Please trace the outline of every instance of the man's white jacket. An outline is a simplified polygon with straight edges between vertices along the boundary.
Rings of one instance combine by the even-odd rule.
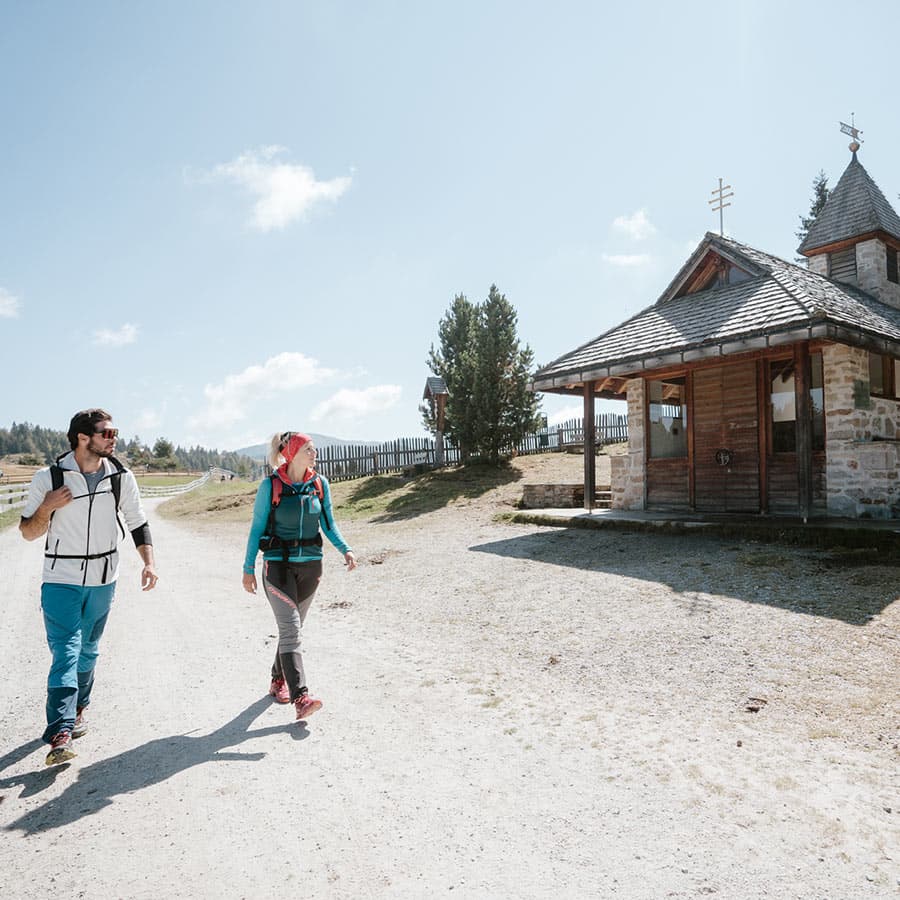
[[[147,523],[137,483],[131,471],[126,469],[119,476],[121,483],[118,511],[112,487],[112,478],[118,470],[110,460],[102,459],[104,474],[93,494],[89,493],[87,483],[70,451],[57,463],[63,471],[64,484],[71,490],[73,501],[53,512],[46,538],[43,577],[45,583],[71,584],[93,586],[111,583],[117,579],[119,559],[118,545],[128,531],[133,531]],[[45,467],[34,474],[22,515],[24,519],[34,514],[52,488],[51,468]]]

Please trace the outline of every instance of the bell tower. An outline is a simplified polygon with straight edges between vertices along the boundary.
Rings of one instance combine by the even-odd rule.
[[[854,138],[850,144],[851,160],[797,251],[807,257],[809,270],[843,283],[853,285],[900,310],[900,218],[857,158],[860,145],[857,129],[843,126]]]

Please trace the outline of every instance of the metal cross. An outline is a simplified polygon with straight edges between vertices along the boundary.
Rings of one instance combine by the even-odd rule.
[[[723,214],[722,210],[726,207],[732,204],[723,202],[734,196],[733,192],[726,194],[722,192],[732,190],[732,185],[723,185],[723,179],[718,177],[719,187],[711,192],[713,199],[708,202],[709,206],[718,202],[719,206],[712,206],[712,212],[718,211],[720,218],[720,236],[724,236]]]

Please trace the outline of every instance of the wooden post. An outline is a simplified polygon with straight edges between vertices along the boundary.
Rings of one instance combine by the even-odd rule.
[[[436,405],[436,437],[435,460],[436,467],[444,467],[444,409],[446,398],[446,394],[438,394],[435,399]]]
[[[593,510],[596,485],[596,438],[594,420],[595,396],[594,392],[595,386],[595,381],[587,381],[584,386],[583,434],[584,438],[584,508],[589,512]]]
[[[808,341],[795,345],[794,359],[795,369],[796,433],[796,449],[799,513],[805,524],[809,517],[812,504],[812,423],[810,390],[811,386],[811,371]]]

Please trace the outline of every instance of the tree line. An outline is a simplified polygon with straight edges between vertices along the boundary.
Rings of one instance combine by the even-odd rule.
[[[122,438],[117,442],[116,455],[125,460],[132,468],[145,468],[158,471],[181,469],[192,471],[204,471],[213,466],[232,471],[243,476],[252,474],[257,464],[250,457],[230,452],[221,452],[197,446],[186,448],[174,445],[165,438],[158,438],[152,448],[146,445],[138,435],[129,440]],[[28,423],[13,423],[9,429],[0,428],[0,457],[17,456],[24,465],[46,465],[52,463],[56,458],[70,449],[66,432],[46,428]]]

